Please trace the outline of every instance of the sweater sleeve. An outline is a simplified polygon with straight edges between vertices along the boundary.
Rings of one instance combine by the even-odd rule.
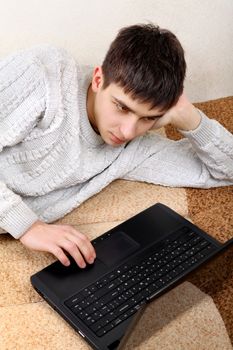
[[[41,114],[45,108],[45,95],[44,70],[40,61],[33,50],[25,50],[11,55],[0,61],[0,227],[11,234],[13,237],[18,238],[38,219],[37,215],[25,204],[20,196],[12,191],[1,176],[1,166],[6,166],[1,161],[1,154],[7,148],[15,145],[23,141],[25,137],[29,134],[37,123]]]
[[[37,215],[25,204],[20,196],[16,194],[12,191],[2,182],[0,182],[0,227],[10,234],[15,238],[19,238],[34,222],[38,220]]]
[[[181,187],[189,187],[206,188],[231,185],[233,184],[233,135],[215,120],[209,119],[204,113],[200,111],[202,118],[201,122],[197,129],[190,131],[181,131],[185,138],[179,141],[175,141],[155,135],[151,135],[148,139],[143,139],[141,146],[143,150],[143,143],[146,148],[151,150],[150,155],[146,151],[147,156],[143,156],[142,151],[142,160],[140,164],[124,176],[124,179],[143,181],[166,186]]]
[[[12,146],[22,141],[29,133],[38,122],[42,112],[46,109],[45,101],[46,99],[45,74],[45,70],[42,63],[39,58],[39,48],[34,48],[30,50],[23,50],[8,56],[4,59],[0,61],[0,152],[2,151],[3,147]]]

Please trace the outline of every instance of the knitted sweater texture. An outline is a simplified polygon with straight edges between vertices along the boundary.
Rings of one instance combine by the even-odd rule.
[[[47,222],[51,222],[63,216],[116,179],[138,180],[166,186],[186,187],[188,186],[206,188],[233,184],[233,135],[216,121],[211,120],[200,111],[202,118],[201,124],[193,131],[183,132],[185,138],[179,141],[173,141],[151,132],[117,148],[105,144],[102,139],[92,128],[89,122],[86,109],[87,90],[91,80],[91,67],[81,67],[65,50],[44,45],[15,53],[0,61],[0,227],[17,239],[38,219]]]

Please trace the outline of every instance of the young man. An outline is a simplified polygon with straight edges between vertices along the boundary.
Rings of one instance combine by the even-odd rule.
[[[81,67],[63,50],[47,46],[38,47],[11,55],[0,62],[0,227],[22,242],[28,248],[53,253],[65,266],[70,264],[67,253],[71,255],[80,267],[93,262],[96,256],[94,249],[89,240],[82,234],[69,225],[55,225],[50,223],[63,216],[116,179],[139,180],[169,186],[215,187],[233,184],[233,136],[217,122],[209,119],[189,102],[183,92],[183,85],[186,67],[183,50],[178,40],[171,32],[152,25],[136,25],[122,29],[111,45],[102,66],[98,66],[93,70]],[[179,129],[186,138],[176,142],[147,131],[164,126],[169,123]]]

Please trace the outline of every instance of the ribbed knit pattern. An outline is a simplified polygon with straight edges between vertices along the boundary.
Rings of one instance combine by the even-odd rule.
[[[15,53],[0,61],[0,227],[18,239],[37,219],[51,222],[63,216],[116,179],[120,178],[150,182],[167,186],[212,187],[220,185],[228,185],[233,183],[233,136],[217,122],[209,119],[202,113],[202,121],[199,127],[191,132],[182,132],[187,137],[180,141],[174,141],[164,138],[157,134],[149,133],[134,140],[129,144],[114,148],[104,143],[100,136],[95,133],[89,122],[86,109],[87,90],[91,80],[91,67],[80,67],[74,59],[64,50],[44,45]]]

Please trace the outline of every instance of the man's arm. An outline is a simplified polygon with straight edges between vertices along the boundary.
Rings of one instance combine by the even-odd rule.
[[[230,185],[233,185],[233,135],[228,131],[218,122],[210,119],[202,112],[198,110],[182,95],[176,106],[173,107],[159,119],[154,123],[154,128],[159,128],[170,123],[176,127],[185,137],[183,140],[175,141],[152,134],[142,139],[137,156],[141,158],[140,164],[123,177],[126,179],[144,181],[167,186],[182,187],[198,187],[205,188]],[[150,152],[143,151],[143,146],[150,150]]]
[[[45,67],[37,56],[38,50],[26,50],[9,56],[0,62],[0,153],[8,148],[13,147],[23,141],[29,134],[37,123],[46,105]],[[1,176],[1,169],[6,165],[3,161],[0,165],[0,228],[9,233],[15,238],[19,239],[27,247],[31,249],[49,252],[53,254],[65,265],[69,265],[69,260],[65,252],[69,253],[74,259],[80,267],[85,267],[85,260],[90,263],[94,261],[95,255],[94,248],[86,237],[71,226],[67,225],[54,225],[45,223],[39,220],[38,216],[27,206],[20,195],[12,191]]]

